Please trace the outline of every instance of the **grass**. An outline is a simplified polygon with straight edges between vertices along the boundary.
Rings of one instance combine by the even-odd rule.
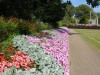
[[[91,45],[95,48],[100,51],[100,30],[92,29],[75,29],[76,32],[80,33],[81,36]]]

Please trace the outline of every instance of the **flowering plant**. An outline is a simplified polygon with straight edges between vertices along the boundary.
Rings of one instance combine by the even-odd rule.
[[[12,41],[13,41],[13,45],[16,49],[17,47],[17,51],[15,51],[15,54],[10,56],[12,61],[13,62],[4,61],[0,64],[6,63],[5,64],[3,68],[5,69],[3,73],[2,74],[6,73],[11,74],[13,69],[13,72],[14,70],[15,75],[69,75],[68,57],[68,34],[66,30],[64,29],[57,29],[59,30],[45,31],[43,32],[38,34],[36,37],[27,36],[23,35],[21,35],[14,37]],[[10,68],[9,72],[11,73],[8,73],[8,69],[5,68],[9,67]],[[10,67],[12,66],[16,67],[14,68]],[[10,49],[9,47],[8,51]],[[33,61],[35,62],[32,62]]]
[[[8,51],[5,51],[5,53],[6,53],[8,54],[1,53],[0,54],[0,72],[2,72],[7,68],[13,66],[17,68],[17,69],[21,68],[22,69],[30,69],[30,67],[34,67],[34,62],[31,62],[31,61],[28,55],[25,54],[21,51],[16,51],[14,55],[14,52],[12,56],[11,52],[12,54],[12,50],[13,51],[11,47],[8,47]],[[7,55],[8,55],[9,52],[11,55],[9,56],[10,60],[9,62]],[[5,55],[6,55],[6,56],[5,57]]]

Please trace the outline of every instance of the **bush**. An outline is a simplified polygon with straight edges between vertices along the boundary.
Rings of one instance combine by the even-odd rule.
[[[69,25],[68,28],[72,28],[79,29],[100,29],[100,26],[94,25],[90,26],[92,25],[85,26],[87,25]]]
[[[47,23],[44,23],[39,20],[35,22],[36,31],[39,32],[43,30],[47,30],[52,28],[52,26]]]
[[[6,40],[9,36],[9,35],[14,33],[17,34],[22,34],[20,35],[25,34],[23,35],[36,34],[38,32],[42,31],[43,30],[47,30],[52,28],[52,26],[47,23],[44,23],[39,20],[38,20],[35,22],[27,21],[15,18],[16,17],[12,18],[7,18],[5,19],[4,17],[0,17],[0,42]]]
[[[29,29],[29,28],[28,24],[29,26],[28,22],[21,20],[20,20],[17,26],[19,33],[19,34],[23,34],[27,35],[31,33]]]
[[[7,21],[6,25],[7,23],[7,30],[11,33],[9,34],[14,33],[18,33],[17,24],[20,22],[15,18],[11,18]]]
[[[79,22],[81,24],[88,24],[88,19],[86,18],[81,18]]]
[[[0,17],[0,42],[7,39],[9,35],[14,33],[18,34],[17,26],[17,22],[16,22],[11,19],[10,20],[6,20],[2,17]]]
[[[69,23],[67,20],[66,22],[62,20],[63,21],[59,21],[58,23],[59,27],[64,27],[62,26],[68,27]]]
[[[2,51],[7,50],[7,46],[11,44],[13,42],[11,42],[14,37],[16,34],[10,34],[7,39],[2,41],[1,43],[0,41],[0,46],[2,46],[0,49]]]
[[[6,39],[7,39],[7,38],[9,34],[9,32],[7,32],[7,27],[5,26],[8,26],[4,23],[0,21],[0,42]]]

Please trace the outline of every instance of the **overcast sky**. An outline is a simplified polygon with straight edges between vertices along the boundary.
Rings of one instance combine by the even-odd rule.
[[[74,6],[79,6],[81,4],[86,4],[87,6],[86,0],[70,0]],[[95,8],[94,9],[95,12],[99,12],[100,14],[100,6],[99,6]],[[68,0],[63,0],[66,1]]]

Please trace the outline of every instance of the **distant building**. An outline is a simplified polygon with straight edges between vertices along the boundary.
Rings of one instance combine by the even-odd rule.
[[[89,22],[90,25],[96,25],[97,23],[96,24],[96,19],[90,19]]]

